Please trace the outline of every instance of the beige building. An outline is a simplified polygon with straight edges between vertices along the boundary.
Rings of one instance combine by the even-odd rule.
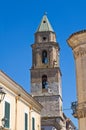
[[[2,121],[3,118],[4,120],[4,129],[2,130],[41,130],[41,116],[40,114],[42,107],[38,102],[33,99],[31,95],[27,93],[24,89],[15,82],[4,73],[1,70],[0,73],[0,87],[2,87],[2,88],[6,94],[4,99],[1,103],[0,101],[0,130],[3,126]]]
[[[73,113],[74,117],[78,118],[79,124],[79,130],[86,130],[86,30],[82,30],[82,31],[77,32],[71,35],[67,41],[70,47],[72,48],[75,61],[76,75],[76,80],[77,96],[77,102],[73,102],[72,105]]]

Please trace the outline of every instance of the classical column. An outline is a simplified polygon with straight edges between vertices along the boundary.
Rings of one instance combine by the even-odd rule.
[[[84,31],[80,31],[75,33],[71,35],[67,41],[70,47],[72,48],[74,56],[75,61],[76,75],[76,80],[77,94],[77,98],[78,102],[76,108],[76,112],[75,112],[77,119],[78,117],[79,123],[79,130],[86,130],[86,30],[82,30]]]

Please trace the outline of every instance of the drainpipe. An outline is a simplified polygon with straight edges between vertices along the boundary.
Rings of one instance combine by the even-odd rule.
[[[17,108],[18,102],[20,95],[19,95],[15,97],[15,130],[17,130]]]
[[[30,107],[29,116],[29,130],[31,130],[31,109]]]

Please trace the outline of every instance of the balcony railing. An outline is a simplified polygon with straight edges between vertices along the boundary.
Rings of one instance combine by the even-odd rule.
[[[72,102],[71,104],[71,108],[73,111],[72,115],[76,118],[81,118],[86,117],[86,102],[82,102],[78,103],[76,100],[76,102]]]

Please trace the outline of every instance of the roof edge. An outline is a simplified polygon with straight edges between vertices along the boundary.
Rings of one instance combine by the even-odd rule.
[[[2,79],[1,83],[4,84],[3,79],[4,78],[6,84],[6,81],[9,85],[10,84],[8,89],[11,89],[11,91],[15,92],[14,93],[19,95],[20,93],[22,99],[23,98],[26,102],[26,97],[27,99],[28,104],[29,103],[32,103],[30,104],[34,106],[33,107],[37,108],[36,109],[41,111],[41,110],[43,107],[40,103],[35,100],[24,88],[23,90],[23,87],[18,84],[12,79],[4,72],[1,70],[0,71],[1,81]],[[18,92],[22,91],[21,92],[21,93]],[[29,102],[28,101],[29,98]],[[7,86],[8,86],[8,85],[7,84]],[[10,88],[10,86],[11,86],[11,87]],[[16,87],[15,88],[15,86],[16,86]],[[14,90],[15,90],[16,91],[14,91]]]

